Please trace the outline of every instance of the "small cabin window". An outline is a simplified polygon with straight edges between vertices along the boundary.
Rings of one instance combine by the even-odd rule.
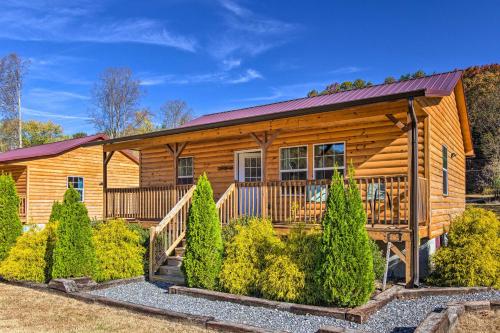
[[[79,194],[80,196],[80,202],[83,202],[85,197],[84,183],[84,179],[83,177],[73,176],[69,176],[67,179],[67,188],[73,187]]]
[[[178,159],[178,173],[177,184],[192,184],[194,183],[193,162],[193,157],[183,157]]]
[[[449,183],[448,176],[448,150],[447,148],[444,144],[442,147],[442,179],[443,195],[448,195],[448,187]]]
[[[288,147],[280,149],[280,170],[281,180],[307,180],[307,146],[299,146],[297,147]]]
[[[314,179],[332,179],[334,169],[337,169],[343,176],[345,173],[345,143],[329,143],[327,144],[320,144],[314,145]]]

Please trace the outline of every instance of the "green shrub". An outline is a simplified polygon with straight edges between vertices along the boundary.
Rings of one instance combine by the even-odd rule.
[[[149,270],[149,251],[150,243],[149,245],[150,239],[150,230],[141,226],[140,224],[136,223],[131,223],[127,224],[127,226],[131,231],[136,232],[139,236],[139,242],[144,249],[145,249],[143,257],[143,266],[144,274],[148,274]]]
[[[261,281],[260,274],[266,269],[266,263],[265,259],[267,255],[278,253],[283,247],[282,242],[276,235],[270,220],[257,218],[254,217],[247,220],[248,224],[244,225],[235,225],[236,233],[225,247],[225,257],[220,276],[220,285],[223,290],[236,294],[249,295],[258,295],[260,292],[259,281]]]
[[[11,247],[15,244],[16,240],[22,233],[22,227],[19,216],[19,205],[20,201],[17,192],[14,180],[11,175],[4,174],[0,174],[0,261],[6,258]]]
[[[44,231],[40,231],[33,228],[18,237],[17,241],[10,251],[6,259],[0,263],[0,275],[9,280],[16,280],[29,281],[43,283],[46,279],[46,263],[45,259],[47,243],[48,232]]]
[[[50,218],[49,216],[49,222],[60,221],[61,217],[62,208],[63,206],[60,202],[56,201],[54,201],[52,206]]]
[[[96,268],[94,276],[95,280],[99,282],[104,281],[134,277],[144,275],[143,258],[145,250],[141,244],[141,237],[139,233],[128,228],[124,220],[112,220],[98,225],[93,231],[93,242],[95,247],[96,261]]]
[[[468,208],[464,213],[453,221],[450,229],[448,246],[440,248],[431,258],[434,269],[430,279],[432,283],[448,286],[491,286],[500,289],[500,222],[493,212],[477,208]]]
[[[232,239],[237,233],[237,226],[247,226],[249,223],[253,218],[248,216],[244,216],[233,220],[230,220],[230,222],[222,227],[222,237],[223,243],[224,245],[230,243]]]
[[[222,242],[220,222],[214,200],[212,188],[206,174],[199,177],[195,192],[194,192],[187,225],[186,237],[187,245],[182,267],[186,280],[186,284],[190,287],[198,287],[210,289],[215,289],[217,286],[217,280],[221,269],[222,263],[223,246]]]
[[[370,239],[370,247],[372,252],[373,262],[373,268],[375,276],[375,278],[379,280],[383,279],[384,274],[385,270],[386,261],[382,251],[379,247],[376,241]]]
[[[92,240],[92,231],[87,210],[84,204],[79,201],[79,194],[75,189],[71,188],[66,191],[62,205],[60,219],[56,234],[57,239],[53,253],[53,257],[52,278],[63,278],[89,276],[93,276],[95,268],[95,252]]]
[[[290,302],[294,302],[298,300],[302,297],[302,291],[305,287],[305,275],[293,261],[287,255],[269,255],[265,257],[266,266],[260,277],[260,291],[263,297],[274,300]]]
[[[318,270],[318,277],[322,287],[322,300],[327,304],[341,306],[357,306],[366,302],[374,291],[374,282],[373,259],[368,234],[365,227],[366,219],[359,190],[353,178],[353,171],[350,167],[349,174],[349,186],[345,189],[343,177],[335,170],[327,200],[327,208],[322,222],[323,228],[323,233],[321,241],[321,260]]]
[[[299,295],[295,300],[297,302],[307,304],[316,304],[320,302],[319,291],[321,288],[315,275],[320,261],[320,257],[321,231],[316,229],[307,232],[301,225],[299,227],[292,229],[286,240],[285,245],[286,245],[285,252],[288,257],[291,258],[300,271],[304,273],[305,277],[304,287],[300,290]]]

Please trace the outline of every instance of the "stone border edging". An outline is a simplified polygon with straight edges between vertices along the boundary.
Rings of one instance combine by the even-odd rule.
[[[260,298],[208,290],[195,288],[191,288],[180,286],[170,286],[169,293],[203,298],[211,300],[224,301],[250,306],[257,306],[285,311],[301,315],[305,314],[332,317],[337,319],[346,320],[358,323],[364,323],[374,313],[394,299],[400,290],[401,286],[394,286],[377,295],[367,303],[359,307],[353,308],[343,308],[316,306],[275,301]]]
[[[104,289],[133,283],[142,282],[146,280],[144,276],[139,276],[137,277],[129,278],[113,280],[105,282],[99,283],[96,285],[83,289],[86,291],[91,291]]]
[[[90,294],[86,292],[81,292],[67,293],[60,290],[49,288],[47,284],[43,284],[20,281],[9,281],[0,279],[0,282],[16,286],[28,288],[51,293],[70,298],[90,304],[98,304],[126,310],[146,315],[153,316],[178,322],[182,322],[198,326],[204,328],[222,331],[231,332],[260,333],[285,333],[277,330],[270,330],[248,325],[240,324],[217,320],[213,317],[188,314],[169,310],[146,306],[138,304],[115,300],[110,298]]]
[[[459,317],[468,311],[480,311],[485,310],[500,311],[500,301],[471,301],[469,302],[457,303],[453,302],[448,304],[446,310],[439,312],[432,312],[419,324],[414,333],[451,333],[457,325]]]

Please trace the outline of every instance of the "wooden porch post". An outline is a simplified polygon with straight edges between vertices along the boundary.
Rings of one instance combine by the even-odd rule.
[[[178,199],[177,196],[177,192],[175,189],[177,184],[178,174],[178,159],[181,154],[185,148],[187,144],[187,142],[182,142],[184,143],[166,144],[167,149],[168,153],[169,152],[173,159],[173,182],[172,182],[174,189],[173,194],[173,198],[174,202],[173,202],[172,206],[175,205]]]
[[[108,153],[107,152],[103,152],[103,220],[107,218],[107,198],[108,179],[107,166],[111,159],[114,154],[114,151],[112,151]]]
[[[268,195],[267,180],[268,182],[267,173],[267,153],[268,149],[273,142],[279,134],[279,129],[271,134],[267,131],[264,132],[261,139],[256,133],[250,133],[250,135],[256,142],[260,147],[262,152],[262,156],[261,167],[262,168],[261,175],[262,182],[263,184],[261,196],[262,204],[262,217],[267,217],[268,209],[268,204],[267,199]]]

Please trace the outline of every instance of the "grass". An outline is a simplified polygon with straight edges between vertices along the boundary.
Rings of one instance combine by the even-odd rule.
[[[89,304],[57,295],[25,288],[0,283],[0,332],[137,332],[208,332],[207,330],[197,327],[165,320],[160,318],[143,315],[124,310],[93,304]]]
[[[458,325],[454,331],[454,333],[487,333],[500,332],[500,313],[492,311],[480,311],[476,312],[467,312],[460,316]]]

